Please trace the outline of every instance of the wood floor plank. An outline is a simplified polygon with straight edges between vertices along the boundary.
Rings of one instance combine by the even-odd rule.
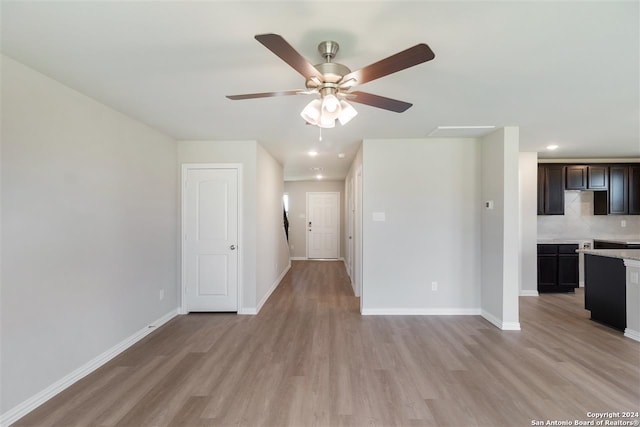
[[[589,320],[589,313],[584,310],[582,289],[573,294],[552,294],[520,298],[521,331],[501,331],[479,316],[362,316],[342,262],[294,261],[288,273],[257,316],[200,313],[177,317],[122,354],[15,423],[14,427],[155,426],[211,427],[216,426],[481,426],[530,426],[532,420],[586,419],[587,411],[640,411],[640,345],[614,330]]]

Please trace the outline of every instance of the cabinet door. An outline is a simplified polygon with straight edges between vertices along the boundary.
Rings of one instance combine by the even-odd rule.
[[[544,166],[539,165],[538,168],[537,191],[537,203],[538,201],[537,214],[540,215],[544,215],[544,201],[545,189],[545,170],[546,170]]]
[[[628,214],[628,166],[610,166],[609,189],[609,214]]]
[[[579,279],[578,275],[579,267],[578,265],[579,261],[577,254],[572,255],[564,254],[560,254],[558,257],[558,285],[561,286],[579,287]]]
[[[566,190],[585,190],[587,187],[587,166],[579,165],[571,165],[566,167]]]
[[[545,186],[544,209],[544,214],[549,215],[564,215],[564,201],[565,179],[564,166],[548,165],[545,168]]]
[[[628,213],[631,215],[640,215],[640,165],[628,166]]]
[[[557,288],[558,266],[557,259],[557,255],[538,255],[537,259],[538,281],[538,291],[542,292],[547,291],[552,291]]]
[[[595,190],[606,190],[608,187],[608,166],[593,165],[589,165],[587,169],[587,188]]]

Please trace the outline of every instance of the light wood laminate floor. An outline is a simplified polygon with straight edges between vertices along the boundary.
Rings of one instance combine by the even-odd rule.
[[[294,261],[289,273],[256,317],[231,314],[193,314],[177,317],[133,347],[17,422],[14,426],[306,426],[531,426],[533,420],[589,420],[587,412],[640,411],[640,344],[623,337],[622,333],[590,321],[582,303],[583,293],[520,297],[521,331],[500,331],[479,316],[361,316],[342,262]]]

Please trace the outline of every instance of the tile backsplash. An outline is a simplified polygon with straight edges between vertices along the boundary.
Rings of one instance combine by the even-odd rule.
[[[640,238],[640,215],[593,215],[594,196],[592,191],[565,191],[565,215],[539,215],[537,224],[538,228],[538,238],[597,239],[615,238],[636,240]],[[626,227],[621,227],[622,221],[626,222]]]

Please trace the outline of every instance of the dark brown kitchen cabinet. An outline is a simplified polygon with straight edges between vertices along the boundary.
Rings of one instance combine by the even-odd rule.
[[[640,165],[634,165],[628,167],[628,211],[630,215],[640,215]]]
[[[628,214],[628,166],[619,166],[615,165],[610,167],[609,192],[609,214]]]
[[[538,168],[538,215],[564,215],[564,201],[565,179],[565,167],[562,165],[548,164],[540,164]]]
[[[608,166],[596,165],[589,165],[587,171],[587,189],[596,190],[608,190],[608,173],[609,169]]]
[[[566,190],[583,190],[587,189],[587,173],[588,167],[585,165],[570,165],[566,167]]]
[[[537,268],[538,272],[538,292],[574,292],[575,288],[579,286],[578,254],[575,252],[578,248],[578,244],[538,244]]]
[[[640,165],[614,165],[610,167],[609,180],[609,214],[636,215],[640,214]]]
[[[608,167],[599,165],[568,165],[566,168],[566,190],[607,190],[608,186]]]

